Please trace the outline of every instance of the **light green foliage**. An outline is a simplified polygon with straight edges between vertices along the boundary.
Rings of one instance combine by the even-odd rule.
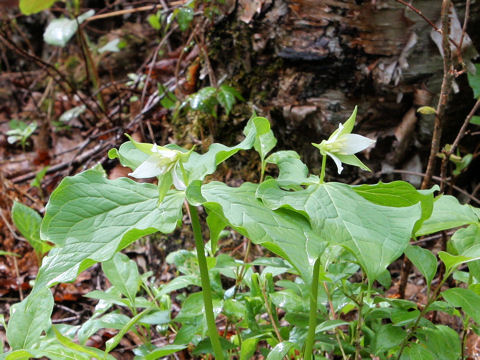
[[[55,0],[20,0],[19,3],[19,7],[21,11],[24,15],[30,15],[41,11],[49,8],[57,1]]]
[[[88,18],[95,14],[95,10],[90,10],[85,13],[79,16],[75,19],[60,18],[52,20],[47,27],[43,35],[44,41],[48,44],[61,47],[64,47],[68,42],[75,34],[77,31],[79,23],[80,24]]]
[[[51,247],[47,242],[40,240],[40,229],[42,218],[36,211],[18,202],[14,202],[12,209],[12,220],[17,228],[33,248],[39,259],[41,259],[42,255],[46,253]]]
[[[223,108],[228,116],[237,100],[244,101],[244,99],[238,91],[232,87],[226,85],[222,85],[217,88],[213,87],[204,87],[197,92],[189,96],[186,101],[182,103],[181,108],[188,104],[192,110],[196,110],[217,117],[217,112],[216,107],[219,103]]]
[[[458,332],[445,326],[433,324],[426,315],[433,310],[461,318],[466,331],[472,321],[479,323],[480,235],[479,208],[460,204],[453,196],[433,194],[439,187],[421,191],[402,181],[355,186],[324,181],[324,166],[320,177],[311,174],[296,152],[285,150],[271,153],[277,142],[266,118],[253,116],[246,125],[243,140],[232,146],[215,143],[203,154],[172,144],[159,147],[130,140],[108,153],[137,174],[157,178],[159,186],[126,179],[108,180],[104,170],[98,167],[64,179],[51,196],[39,231],[40,215],[20,204],[15,204],[12,216],[22,234],[34,244],[55,243],[54,247],[44,259],[31,294],[22,302],[13,306],[6,336],[13,350],[4,358],[15,359],[45,356],[54,359],[112,358],[109,354],[131,330],[145,341],[133,351],[138,359],[157,359],[190,347],[194,356],[209,354],[220,360],[232,358],[249,359],[261,353],[268,360],[282,359],[286,356],[305,359],[339,356],[346,358],[459,359],[462,345]],[[181,249],[167,255],[166,261],[177,269],[179,275],[165,284],[156,285],[151,273],[140,274],[135,262],[119,252],[141,237],[157,232],[172,233],[183,219],[184,207],[193,226],[196,250]],[[112,287],[90,292],[87,297],[98,300],[93,316],[78,327],[52,326],[50,318],[54,300],[48,287],[60,282],[73,281],[79,273],[99,261]],[[427,304],[418,307],[415,301],[388,298],[381,292],[390,288],[392,281],[388,267],[403,254],[408,257],[425,279],[427,287]],[[260,183],[245,182],[237,187],[205,179],[216,171],[218,165],[241,151],[253,149],[259,154],[261,164]],[[188,99],[191,107],[211,114],[219,103],[228,113],[239,95],[225,86],[218,88],[205,88]],[[248,260],[251,255],[241,259],[218,249],[222,238],[235,232],[272,252],[271,256]],[[437,275],[437,258],[430,250],[408,244],[411,238],[466,225],[454,234],[445,251],[438,252],[438,257],[445,265],[445,275]],[[352,134],[355,113],[336,134],[345,136],[321,147],[325,152],[348,148],[347,139],[371,143]],[[118,333],[107,341],[103,352],[85,345],[90,337],[102,328],[118,329]],[[159,348],[150,340],[154,329],[157,334],[176,335],[173,343]],[[204,209],[210,240],[205,250],[203,237],[208,232],[199,225],[198,209],[201,205]],[[439,291],[451,274],[468,286]],[[267,164],[278,166],[279,177],[264,179]],[[216,317],[225,321],[228,338],[216,329]],[[173,107],[177,101],[162,88],[163,94]],[[172,301],[182,304],[172,317]],[[181,177],[184,186],[174,185],[173,177]],[[348,157],[346,163],[365,168]],[[361,281],[356,274],[360,268],[363,274]],[[431,289],[436,275],[439,283]]]
[[[23,149],[25,148],[28,138],[34,133],[37,128],[37,124],[35,121],[29,124],[22,121],[16,120],[11,120],[9,123],[10,130],[8,130],[6,134],[8,143],[13,144],[19,141]]]
[[[43,288],[34,295],[27,298],[21,302],[13,305],[10,311],[10,319],[7,330],[7,339],[12,349],[13,350],[28,349],[32,347],[38,342],[43,331],[47,330],[51,325],[50,317],[53,309],[54,303],[53,296],[50,289]]]

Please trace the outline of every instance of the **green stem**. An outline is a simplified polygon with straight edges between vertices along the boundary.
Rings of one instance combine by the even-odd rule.
[[[216,359],[219,360],[224,360],[224,354],[220,342],[213,312],[212,295],[206,258],[205,255],[204,243],[197,209],[193,206],[189,206],[188,202],[185,202],[186,207],[189,214],[194,235],[201,278],[202,292],[209,335]]]
[[[311,360],[313,353],[313,348],[315,337],[316,322],[317,310],[318,286],[319,280],[319,276],[320,258],[317,258],[314,264],[310,302],[309,325],[304,354],[304,360]]]
[[[326,160],[327,156],[326,155],[322,155],[322,164],[320,178],[319,182],[320,184],[324,183],[325,172],[326,164]]]

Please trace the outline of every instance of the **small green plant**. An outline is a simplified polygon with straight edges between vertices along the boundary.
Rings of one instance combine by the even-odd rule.
[[[113,358],[110,354],[127,331],[135,331],[144,343],[134,350],[138,359],[156,359],[193,345],[193,355],[213,354],[216,359],[249,359],[261,353],[267,360],[328,358],[357,359],[374,357],[380,359],[462,359],[464,351],[463,335],[480,324],[480,296],[478,283],[480,278],[480,209],[459,203],[453,196],[434,194],[438,187],[420,191],[404,181],[354,186],[325,180],[327,157],[332,158],[340,174],[344,163],[368,169],[354,154],[373,144],[371,140],[352,133],[356,115],[356,108],[351,117],[327,139],[315,145],[323,157],[320,175],[311,174],[296,152],[287,150],[271,152],[277,143],[268,120],[262,117],[252,117],[244,129],[245,139],[233,147],[215,143],[203,154],[172,144],[163,147],[131,140],[110,151],[109,156],[131,169],[133,178],[157,178],[157,185],[137,182],[127,178],[108,180],[102,168],[98,167],[64,179],[52,194],[40,230],[40,239],[56,244],[43,260],[31,294],[23,302],[13,305],[7,330],[10,352],[3,354],[6,359],[36,357]],[[140,238],[156,232],[173,233],[185,215],[189,217],[196,245],[194,250],[181,249],[168,255],[167,261],[175,265],[180,274],[168,283],[156,287],[151,273],[140,275],[134,262],[119,252]],[[49,287],[74,280],[78,274],[98,262],[102,263],[102,269],[112,285],[108,290],[91,292],[88,296],[99,300],[93,317],[80,326],[52,325],[50,318],[54,303]],[[220,181],[204,181],[220,164],[240,151],[254,148],[262,163],[258,183],[245,182],[239,187],[232,187]],[[410,260],[424,278],[427,290],[425,303],[386,297],[385,292],[393,285],[388,267],[402,255]],[[248,239],[248,243],[261,245],[272,253],[272,257],[240,260],[217,250],[227,228]],[[461,226],[449,241],[447,250],[438,253],[410,244],[410,239]],[[104,351],[86,346],[86,340],[101,328],[117,328],[119,333],[107,341]],[[460,319],[463,326],[461,335],[447,326],[435,324],[428,315],[433,312],[441,312]],[[151,339],[162,334],[175,334],[175,341],[158,348]],[[172,318],[171,295],[182,305],[180,311]],[[278,177],[267,176],[267,163],[278,168]],[[458,287],[443,288],[452,275]],[[438,261],[444,264],[445,272],[438,272]]]
[[[51,249],[51,246],[40,238],[40,229],[42,218],[36,211],[18,202],[14,202],[11,212],[13,222],[22,235],[33,248],[37,257],[39,263],[40,265],[42,257]]]
[[[7,131],[7,139],[8,143],[13,144],[19,142],[24,150],[27,144],[29,137],[34,133],[37,128],[37,123],[34,121],[28,124],[22,121],[18,120],[11,120],[9,123],[10,130]]]

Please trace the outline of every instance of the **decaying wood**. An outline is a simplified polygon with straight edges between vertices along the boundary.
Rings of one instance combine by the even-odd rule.
[[[226,73],[243,87],[243,92],[252,94],[251,99],[261,106],[262,112],[271,118],[284,143],[297,149],[309,160],[318,160],[308,144],[326,136],[341,122],[349,116],[355,105],[359,106],[357,126],[360,132],[377,138],[378,150],[372,152],[372,161],[385,158],[385,147],[395,153],[389,158],[392,166],[400,166],[399,162],[408,160],[414,143],[424,149],[430,148],[433,122],[414,113],[418,106],[414,100],[416,92],[421,91],[428,94],[429,103],[423,105],[436,106],[442,78],[442,56],[431,38],[431,26],[417,14],[394,0],[360,1],[325,0],[321,1],[312,0],[270,1],[256,2],[242,0],[242,6],[220,25],[210,39],[219,48],[212,60],[218,74]],[[413,4],[429,19],[436,23],[440,17],[440,5],[427,0],[418,0]],[[404,125],[407,117],[415,131],[413,136],[398,142],[394,135],[404,130],[396,128]],[[472,3],[469,32],[480,24],[480,4]],[[456,9],[461,22],[463,18],[464,2],[456,1]],[[458,118],[449,118],[448,111],[446,123],[459,129]],[[472,104],[465,104],[465,115],[474,103],[472,98]],[[460,91],[466,91],[464,81],[460,81]],[[480,40],[472,35],[474,43]],[[245,10],[250,3],[249,13]]]

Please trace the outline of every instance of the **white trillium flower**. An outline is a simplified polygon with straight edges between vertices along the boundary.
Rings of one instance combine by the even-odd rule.
[[[175,166],[179,159],[179,154],[177,151],[162,147],[158,147],[157,145],[153,144],[151,150],[151,155],[131,173],[129,175],[135,178],[149,178],[163,175],[171,170]]]
[[[357,111],[357,107],[356,107],[348,120],[344,124],[340,124],[338,129],[334,131],[328,140],[324,140],[319,144],[312,143],[314,146],[318,148],[323,156],[329,155],[334,161],[337,167],[339,175],[343,170],[342,162],[343,163],[359,167],[370,172],[370,169],[357,158],[354,154],[364,150],[374,144],[376,141],[357,134],[351,134],[355,122]]]

